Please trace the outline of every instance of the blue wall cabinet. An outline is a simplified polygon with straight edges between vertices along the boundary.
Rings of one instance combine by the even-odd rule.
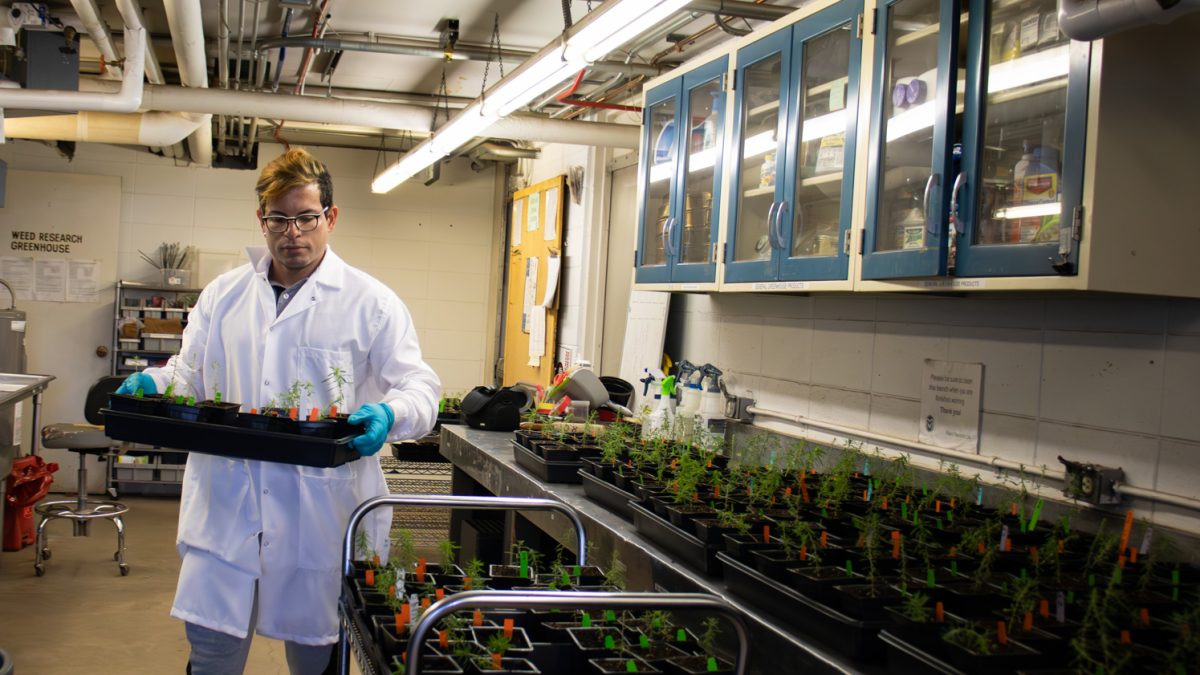
[[[722,181],[726,86],[728,57],[720,57],[647,90],[643,110],[643,132],[640,174],[641,206],[635,280],[638,285],[716,283],[715,235],[717,231]]]
[[[862,279],[941,276],[1001,277],[1076,273],[1078,249],[1070,243],[1070,224],[1082,194],[1089,44],[1071,42],[1058,30],[1055,0],[926,0],[896,0],[879,3],[875,24],[877,31],[866,230],[864,234]]]
[[[858,80],[862,46],[859,28],[862,0],[848,0],[827,7],[736,50],[734,122],[731,144],[731,193],[728,208],[723,284],[751,282],[845,280],[848,276],[848,238],[851,220],[857,121]]]

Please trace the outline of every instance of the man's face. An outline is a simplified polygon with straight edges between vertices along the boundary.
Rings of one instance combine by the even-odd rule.
[[[307,214],[321,214],[323,210],[317,185],[313,183],[302,187],[297,187],[265,205],[265,209],[257,212],[261,228],[274,261],[286,269],[298,272],[308,270],[320,262],[325,251],[329,235],[335,225],[338,209],[334,204],[319,217],[315,229],[302,233],[297,222],[289,222],[283,232],[276,233],[269,230],[262,218],[270,216],[295,217]]]

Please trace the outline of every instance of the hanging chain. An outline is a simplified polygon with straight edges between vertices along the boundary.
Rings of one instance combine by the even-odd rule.
[[[436,129],[437,123],[438,113],[444,113],[447,123],[450,118],[446,80],[446,67],[444,61],[442,67],[441,78],[438,92],[433,125]]]
[[[592,0],[586,0],[587,10],[590,14],[593,8],[592,5]]]
[[[499,19],[499,15],[497,12],[494,17],[494,22],[493,29],[488,49],[487,60],[485,64],[485,69],[481,85],[480,96],[482,97],[486,89],[490,65],[493,57],[494,52],[497,61],[501,80],[504,78],[504,70],[500,36]]]

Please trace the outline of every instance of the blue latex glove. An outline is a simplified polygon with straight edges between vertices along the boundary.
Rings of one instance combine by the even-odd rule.
[[[394,422],[394,414],[390,406],[382,403],[373,403],[362,406],[347,419],[350,424],[362,424],[366,427],[364,433],[356,437],[349,443],[350,447],[364,456],[374,455],[381,449]]]
[[[143,372],[136,372],[127,377],[122,383],[115,393],[120,394],[132,395],[136,394],[137,390],[141,389],[144,395],[153,395],[158,393],[154,378]]]

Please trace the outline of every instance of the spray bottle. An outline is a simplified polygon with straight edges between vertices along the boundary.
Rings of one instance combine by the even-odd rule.
[[[695,431],[695,417],[701,406],[703,395],[703,391],[701,387],[702,373],[700,368],[686,361],[681,363],[679,367],[681,380],[683,380],[683,392],[682,399],[677,409],[676,440],[686,442],[692,441]],[[684,364],[688,365],[688,371],[685,377]]]
[[[694,424],[697,435],[705,441],[705,446],[710,447],[712,442],[725,439],[723,423],[714,428],[713,421],[724,421],[725,400],[722,391],[722,371],[711,364],[705,364],[701,369],[704,385],[704,389],[699,410],[695,414]]]
[[[675,400],[674,396],[675,382],[675,376],[667,376],[662,381],[660,391],[655,396],[655,407],[652,413],[643,421],[642,430],[642,439],[648,439],[659,436],[669,435],[674,421],[675,409]]]

